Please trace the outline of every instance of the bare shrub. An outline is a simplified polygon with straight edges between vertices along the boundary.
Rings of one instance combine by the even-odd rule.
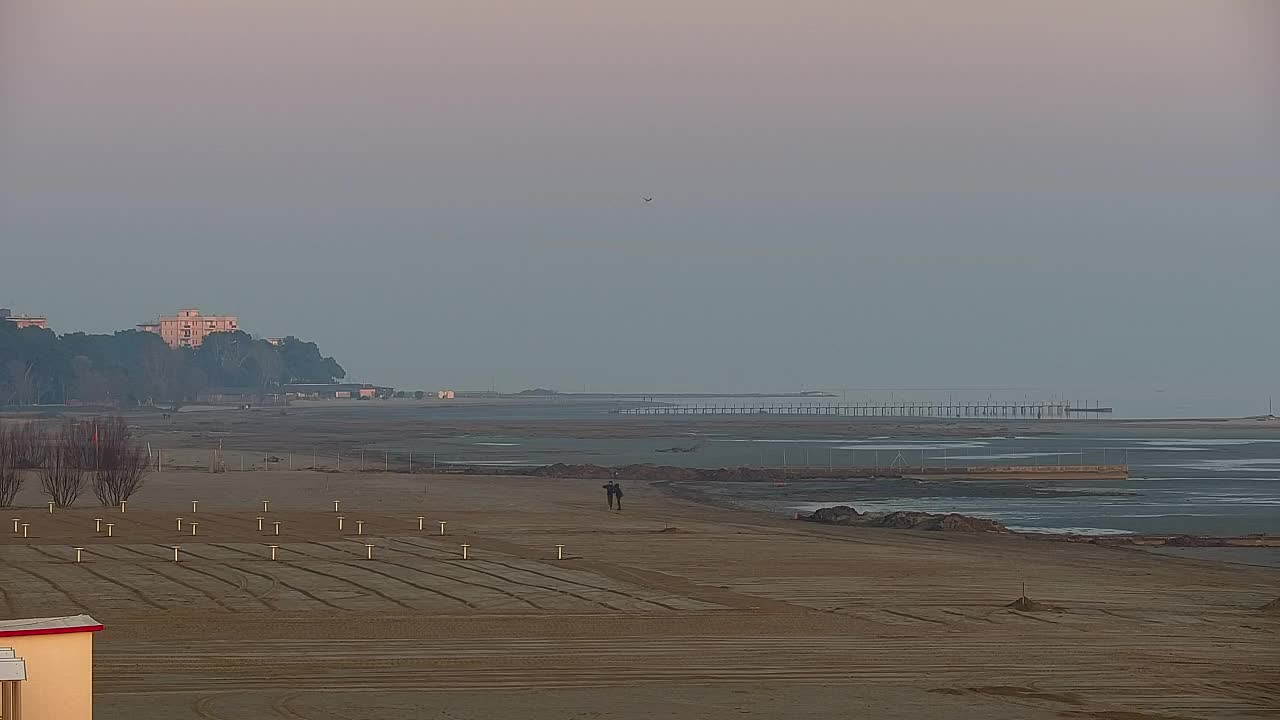
[[[25,479],[19,471],[17,440],[15,436],[16,427],[8,427],[0,426],[0,508],[10,508]]]
[[[12,449],[14,466],[20,469],[36,469],[41,465],[45,448],[49,441],[47,428],[34,422],[19,422],[3,430],[6,439]]]
[[[72,422],[68,422],[52,434],[44,448],[43,458],[39,471],[42,492],[50,498],[57,507],[68,507],[74,503],[84,488],[85,477],[82,429]]]
[[[94,448],[94,474],[93,487],[96,498],[105,506],[114,506],[130,498],[141,486],[149,467],[146,451],[122,417],[95,419],[92,425]]]

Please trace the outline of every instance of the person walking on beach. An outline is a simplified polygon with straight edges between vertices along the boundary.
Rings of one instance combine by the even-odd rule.
[[[615,493],[615,482],[610,481],[602,486],[606,491],[609,509],[614,509]]]
[[[616,504],[615,510],[620,512],[622,508],[622,502],[623,492],[621,487],[617,482],[613,482],[613,493]]]

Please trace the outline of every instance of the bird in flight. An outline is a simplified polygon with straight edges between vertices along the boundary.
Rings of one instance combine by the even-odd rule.
[[[644,197],[643,199],[645,203],[649,203],[653,201],[653,197]]]

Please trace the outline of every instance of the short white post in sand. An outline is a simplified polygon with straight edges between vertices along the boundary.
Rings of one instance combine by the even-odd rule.
[[[101,518],[94,518],[95,524],[95,532],[101,532],[103,519]]]
[[[120,510],[121,514],[126,512],[127,501],[123,500],[120,503]]]
[[[341,501],[337,500],[333,500],[334,509],[334,513],[339,512],[340,504]]]
[[[365,544],[367,552],[367,559],[372,561],[373,557],[373,552],[374,544]]]
[[[417,516],[419,527],[420,531],[424,530],[424,524],[425,516]]]
[[[54,509],[55,503],[51,501],[47,503],[48,507],[48,511],[50,515],[54,513]]]
[[[269,512],[269,500],[264,500],[262,501],[263,507],[263,512],[265,513]]]
[[[174,562],[179,562],[179,557],[180,545],[176,545],[172,547],[174,551]]]
[[[363,527],[364,521],[356,520],[357,530],[357,535],[363,535]]]
[[[274,521],[273,523],[274,535],[279,536],[280,534],[280,528],[282,523],[279,521]]]
[[[112,537],[113,533],[114,523],[106,523],[107,533],[107,537]]]
[[[446,525],[446,521],[439,521],[440,529],[440,535],[443,536],[446,534],[445,529]]]
[[[189,523],[191,530],[191,536],[197,536],[198,521]]]
[[[75,547],[75,562],[79,563],[82,562],[82,553],[84,549],[83,547]]]
[[[176,530],[181,532],[183,523],[184,517],[176,517]]]
[[[461,544],[462,552],[462,559],[468,559],[468,550],[470,546],[469,544]]]
[[[200,501],[196,500],[193,500],[192,502],[191,500],[192,508],[192,512],[193,514],[197,513],[198,502]]]
[[[563,560],[563,550],[566,545],[560,544],[556,544],[557,552],[557,560]]]
[[[337,516],[338,526],[338,530],[342,531],[344,527],[344,522],[345,516]]]
[[[22,529],[22,534],[23,538],[28,538],[29,523],[22,523],[21,527]]]
[[[14,524],[14,528],[13,532],[16,534],[19,530],[21,521],[21,518],[12,518],[13,524]]]
[[[279,547],[278,545],[269,545],[271,556],[271,560],[277,560],[277,551]]]
[[[257,525],[257,529],[261,532],[264,528],[264,517],[260,516],[256,516]]]

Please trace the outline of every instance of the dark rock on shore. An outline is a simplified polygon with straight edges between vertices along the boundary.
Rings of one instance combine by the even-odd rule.
[[[883,513],[860,513],[854,508],[847,506],[835,506],[820,509],[809,515],[800,515],[799,519],[817,523],[848,526],[937,531],[1009,533],[1009,529],[997,521],[954,513],[946,514],[906,511]]]

